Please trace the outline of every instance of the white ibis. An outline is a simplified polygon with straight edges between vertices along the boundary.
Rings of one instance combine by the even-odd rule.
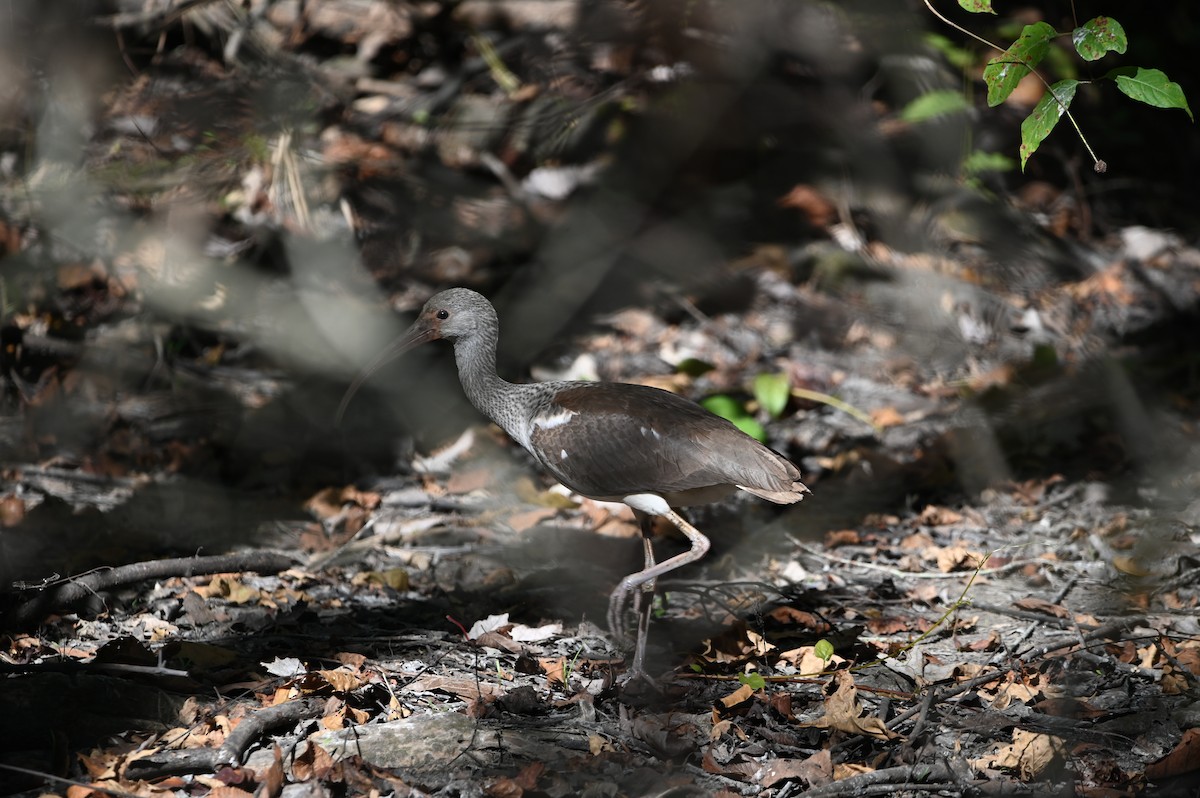
[[[492,304],[479,293],[461,287],[439,292],[428,301],[411,327],[363,370],[348,389],[337,412],[339,421],[354,393],[369,376],[388,361],[425,342],[441,339],[452,341],[460,380],[470,402],[527,450],[552,475],[575,493],[598,500],[623,502],[633,509],[643,534],[645,568],[624,578],[611,594],[608,613],[609,631],[623,639],[625,606],[631,593],[639,589],[639,622],[632,674],[646,676],[643,670],[650,602],[646,599],[658,577],[704,556],[710,541],[673,509],[716,501],[739,489],[781,505],[795,503],[808,491],[795,464],[739,430],[735,425],[672,393],[647,386],[606,382],[555,381],[529,384],[511,384],[496,374],[499,321]],[[656,564],[650,541],[650,516],[664,516],[692,542],[689,550]]]

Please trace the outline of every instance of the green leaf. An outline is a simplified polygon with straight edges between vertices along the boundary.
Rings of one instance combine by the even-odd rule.
[[[1125,53],[1127,48],[1127,38],[1123,27],[1115,20],[1109,17],[1099,16],[1072,31],[1072,39],[1077,52],[1087,61],[1098,60],[1110,51]]]
[[[989,172],[1002,172],[1009,171],[1015,168],[1018,164],[1010,157],[1000,153],[977,150],[971,153],[964,161],[962,165],[963,172],[968,175],[977,175]]]
[[[754,419],[748,416],[741,416],[731,420],[739,429],[751,437],[761,442],[766,442],[766,436],[764,428]]]
[[[835,652],[833,645],[827,639],[821,638],[816,644],[814,648],[814,654],[823,661],[827,662],[831,659]]]
[[[993,107],[1000,104],[1010,95],[1022,78],[1026,76],[1045,56],[1049,48],[1049,40],[1057,34],[1052,26],[1044,22],[1038,22],[1024,27],[1020,36],[1003,54],[989,61],[983,72],[983,77],[988,87],[987,100],[989,106]]]
[[[1058,362],[1057,352],[1052,345],[1043,343],[1035,345],[1030,365],[1036,369],[1049,369],[1057,366]]]
[[[676,366],[676,372],[684,374],[693,377],[698,377],[716,368],[711,364],[698,359],[689,357],[679,362]]]
[[[1021,131],[1020,159],[1022,172],[1027,161],[1053,129],[1061,116],[1072,101],[1079,83],[1074,80],[1062,80],[1052,85],[1028,117],[1022,122]]]
[[[948,37],[930,32],[924,35],[924,39],[927,45],[942,54],[949,64],[962,70],[975,62],[975,56],[972,52],[953,43]]]
[[[903,121],[913,124],[930,119],[955,113],[963,113],[971,107],[961,92],[956,90],[937,90],[928,92],[917,97],[905,106],[900,113],[900,117]]]
[[[976,13],[996,13],[991,6],[991,0],[958,0],[960,7],[969,12]]]
[[[741,404],[728,395],[719,394],[704,398],[700,403],[704,408],[718,416],[733,421],[737,418],[747,416]]]
[[[786,374],[772,374],[764,373],[756,376],[753,385],[754,396],[760,405],[773,418],[778,418],[785,408],[790,396],[790,380]]]
[[[1194,117],[1189,107],[1181,87],[1168,79],[1161,70],[1136,67],[1123,67],[1110,71],[1105,77],[1115,79],[1119,89],[1129,97],[1153,106],[1163,108],[1181,108],[1194,122]]]
[[[764,677],[758,673],[750,673],[748,674],[740,674],[737,679],[741,684],[749,686],[753,690],[757,691],[763,689],[766,684]]]

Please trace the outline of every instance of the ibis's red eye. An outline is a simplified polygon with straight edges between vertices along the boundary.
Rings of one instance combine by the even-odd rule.
[[[436,316],[439,320],[444,320],[448,318],[450,314],[448,310],[442,309],[437,311]]]

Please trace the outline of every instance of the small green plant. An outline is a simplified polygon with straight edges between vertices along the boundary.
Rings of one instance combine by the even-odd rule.
[[[790,397],[790,379],[786,374],[778,373],[763,373],[755,377],[753,384],[753,393],[760,406],[766,411],[771,418],[776,419],[781,416]]]
[[[752,390],[755,401],[772,418],[779,418],[785,409],[791,394],[790,380],[786,374],[763,373],[755,377],[752,386]],[[719,394],[708,397],[701,401],[701,405],[716,415],[728,420],[744,432],[760,442],[765,442],[766,436],[764,428],[747,410],[743,403],[725,394]]]
[[[748,686],[755,691],[762,690],[766,684],[765,678],[759,673],[739,674],[738,681],[742,684]]]
[[[1097,157],[1069,109],[1079,86],[1094,82],[1070,77],[1050,84],[1035,71],[1038,65],[1058,52],[1050,47],[1055,39],[1065,36],[1043,21],[1024,26],[1015,42],[1005,49],[961,27],[938,12],[929,0],[924,0],[926,6],[941,22],[1002,53],[989,61],[983,72],[989,107],[995,107],[1006,100],[1025,76],[1033,72],[1048,89],[1021,126],[1020,164],[1022,168],[1064,115],[1068,118],[1093,159],[1095,172],[1107,171],[1107,162]],[[1125,96],[1155,107],[1182,109],[1195,121],[1181,87],[1159,70],[1141,67],[1119,67],[1110,70],[1097,80],[1112,81]],[[1074,28],[1069,34],[1076,53],[1087,62],[1097,61],[1111,52],[1125,54],[1128,43],[1124,28],[1112,17],[1098,16]],[[942,92],[935,92],[913,102],[904,112],[911,122],[956,110]],[[995,13],[990,0],[957,0],[962,8],[973,13]],[[949,45],[938,48],[953,54],[953,49]]]
[[[564,666],[563,673],[563,686],[569,689],[570,679],[571,676],[574,672],[579,659],[582,654],[582,648],[578,648],[569,663]]]
[[[766,435],[762,425],[749,414],[742,403],[725,394],[718,394],[703,399],[700,404],[712,413],[728,420],[748,435],[760,441],[765,441]]]
[[[822,638],[814,645],[814,654],[823,661],[825,668],[828,668],[829,663],[835,652],[833,645],[826,639]]]

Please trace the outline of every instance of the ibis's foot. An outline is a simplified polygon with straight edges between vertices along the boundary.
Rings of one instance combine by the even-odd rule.
[[[662,696],[664,692],[657,679],[641,668],[635,670],[632,666],[615,679],[614,683],[623,702],[627,700],[638,703],[645,699]]]

